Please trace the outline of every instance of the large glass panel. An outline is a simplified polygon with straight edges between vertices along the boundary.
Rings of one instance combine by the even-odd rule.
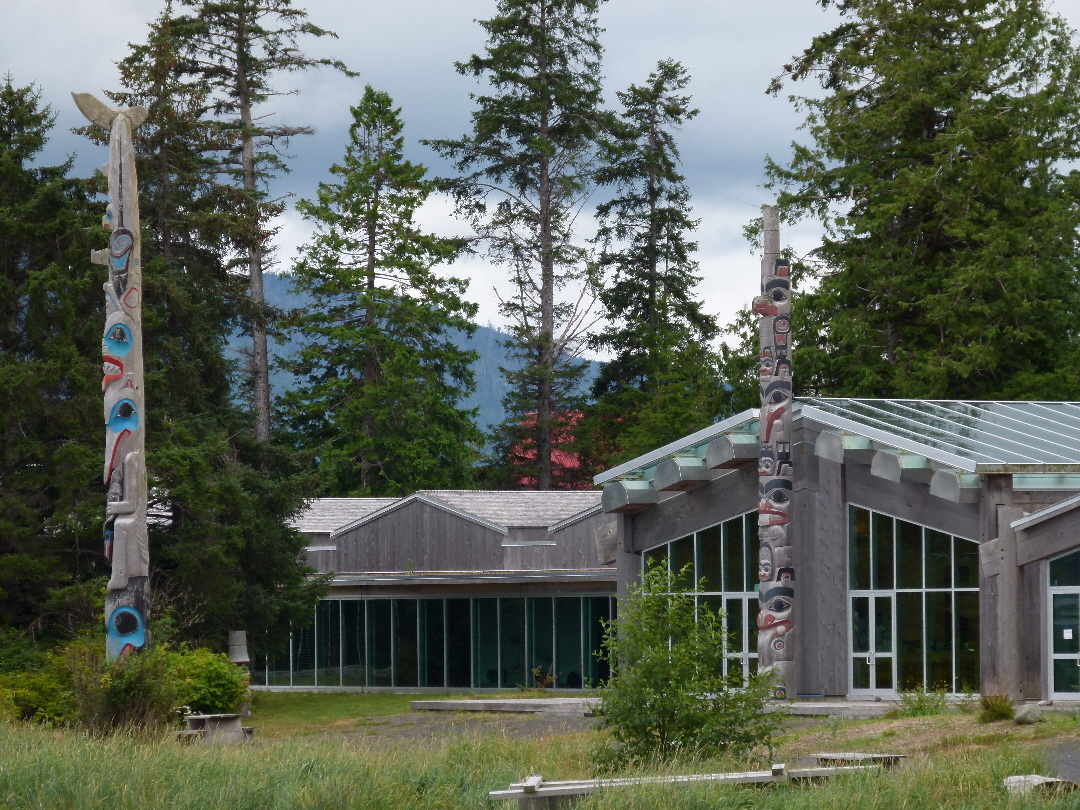
[[[430,687],[444,687],[445,673],[444,640],[444,612],[442,599],[427,599],[420,601],[421,637],[421,645],[420,649],[421,661],[420,673],[421,677],[421,686]],[[456,648],[455,655],[462,655],[468,648]]]
[[[744,626],[744,600],[740,598],[726,599],[726,622],[729,639],[729,651],[733,654],[746,653],[746,640],[747,636]]]
[[[1054,659],[1053,663],[1054,679],[1053,692],[1080,692],[1080,663],[1075,659]]]
[[[477,686],[484,688],[496,688],[500,686],[499,658],[498,654],[499,638],[497,604],[498,600],[493,598],[478,598],[473,600],[474,620],[474,630],[473,634],[475,661],[474,670],[476,674]]]
[[[465,598],[445,600],[446,610],[446,636],[448,648],[446,686],[451,687],[473,687],[470,662],[471,636],[470,600]]]
[[[743,522],[740,517],[726,522],[722,525],[724,564],[724,573],[723,590],[729,592],[736,592],[745,591],[747,587],[746,582],[747,565],[746,554],[746,545]],[[752,562],[756,565],[757,555],[755,551]],[[757,581],[755,568],[754,576],[751,582]]]
[[[886,690],[890,690],[894,688],[893,673],[893,661],[891,657],[885,656],[874,658],[875,670],[875,689]]]
[[[867,655],[855,655],[852,660],[853,665],[852,678],[852,689],[871,689],[870,674],[870,666]]]
[[[899,592],[896,597],[897,647],[899,690],[909,690],[924,688],[923,601],[923,593]]]
[[[979,558],[978,544],[958,537],[954,537],[954,588],[978,588]]]
[[[954,691],[952,665],[953,661],[952,646],[952,592],[926,592],[925,597],[926,616],[927,680],[926,688],[935,690],[942,689],[949,691]]]
[[[269,652],[265,660],[265,667],[261,669],[267,685],[274,686],[290,686],[290,673],[289,666],[290,656],[289,652],[291,640],[287,639],[282,643],[276,645],[274,649]],[[259,682],[253,678],[253,683]]]
[[[893,651],[892,640],[892,596],[877,596],[874,601],[874,619],[875,629],[874,650],[878,653],[889,653]]]
[[[759,538],[757,524],[757,513],[746,513],[742,518],[744,545],[744,558],[746,571],[745,580],[745,591],[757,591],[759,587],[758,571],[759,559]]]
[[[292,685],[301,685],[308,686],[315,685],[315,625],[313,621],[301,627],[294,627],[292,634]]]
[[[980,683],[979,660],[979,594],[975,591],[961,591],[954,594],[955,617],[956,690],[966,693],[978,692]]]
[[[385,599],[367,600],[367,624],[369,675],[369,686],[391,686],[393,673],[392,666],[392,637],[391,600]]]
[[[1053,653],[1058,654],[1074,654],[1080,651],[1080,608],[1080,594],[1053,594]]]
[[[1080,586],[1080,552],[1075,552],[1051,561],[1049,566],[1050,576],[1050,586]]]
[[[555,597],[555,630],[556,653],[555,664],[558,680],[557,685],[563,688],[580,689],[583,685],[583,678],[581,614],[581,599],[577,597]]]
[[[590,686],[597,687],[611,676],[609,666],[605,661],[598,660],[596,654],[601,648],[603,633],[603,623],[611,619],[611,597],[589,597],[584,600],[587,611],[586,637],[588,645],[586,651]]]
[[[872,529],[873,555],[872,588],[882,590],[886,590],[894,588],[893,518],[874,512]]]
[[[851,598],[852,624],[852,651],[857,654],[870,652],[870,612],[869,608],[870,602],[869,597],[857,596]]]
[[[342,639],[343,645],[342,684],[346,686],[363,686],[367,685],[365,663],[366,659],[365,642],[364,601],[354,600],[342,600]]]
[[[721,526],[714,526],[697,533],[697,574],[702,588],[707,591],[718,591],[728,587],[723,575],[721,562],[722,552]],[[736,577],[741,580],[741,563],[739,568],[736,572]]]
[[[321,600],[316,607],[317,641],[316,653],[317,683],[321,686],[341,686],[340,655],[340,600]]]
[[[668,543],[649,550],[643,552],[643,564],[646,572],[658,568],[663,571],[667,571],[668,565],[668,554],[669,548]]]
[[[529,648],[529,658],[527,662],[528,675],[531,683],[542,686],[546,684],[546,678],[555,676],[554,667],[553,602],[551,596],[527,599],[529,622],[528,626]]]
[[[952,586],[951,570],[952,566],[951,553],[952,539],[950,535],[930,529],[925,530],[925,562],[926,588],[948,588]]]
[[[898,570],[897,587],[904,589],[921,589],[923,585],[923,569],[922,527],[909,522],[897,520],[898,547],[897,552],[897,564]]]
[[[525,600],[521,598],[500,598],[500,647],[503,687],[520,687],[531,685],[526,678]]]
[[[684,581],[676,587],[680,590],[693,589],[695,585],[693,564],[694,560],[694,539],[692,534],[672,542],[670,546],[670,570],[673,583],[686,568]]]
[[[867,590],[871,588],[870,566],[871,562],[870,553],[870,514],[868,510],[852,506],[849,512],[849,526],[850,548],[849,555],[850,589],[855,590]]]
[[[413,599],[394,599],[393,603],[394,613],[394,686],[413,687],[418,686],[418,672],[419,671],[417,601]]]

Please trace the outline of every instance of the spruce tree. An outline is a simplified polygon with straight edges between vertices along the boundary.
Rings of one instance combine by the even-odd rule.
[[[576,360],[591,322],[584,247],[574,241],[573,222],[592,185],[590,174],[599,139],[610,123],[602,107],[597,13],[602,0],[499,0],[495,17],[480,22],[488,37],[485,53],[456,64],[459,73],[485,79],[492,93],[475,96],[472,132],[457,140],[434,141],[431,146],[454,162],[461,175],[454,185],[460,212],[469,219],[483,242],[487,258],[508,271],[513,290],[501,300],[501,312],[509,321],[508,352],[522,363],[521,368],[503,371],[510,388],[503,405],[508,417],[497,432],[499,452],[504,459],[514,452],[534,460],[531,468],[511,471],[513,480],[526,480],[540,490],[557,486],[551,459],[556,437],[567,432],[580,405],[578,386],[583,368]]]
[[[717,377],[717,361],[710,344],[718,332],[714,319],[705,313],[693,290],[700,279],[695,253],[698,245],[690,239],[699,222],[692,218],[689,189],[679,169],[680,159],[675,132],[697,113],[684,91],[690,79],[683,65],[672,60],[661,60],[644,85],[633,85],[617,95],[623,108],[619,121],[604,142],[597,182],[612,187],[615,195],[598,206],[597,271],[603,276],[599,296],[607,326],[591,338],[592,347],[615,355],[603,364],[592,391],[598,401],[588,408],[579,436],[584,454],[600,469],[664,444],[710,423],[717,412],[720,387]]]
[[[279,74],[326,65],[352,75],[338,60],[308,58],[297,45],[301,36],[337,36],[310,23],[304,10],[293,7],[290,0],[180,0],[195,13],[177,18],[172,25],[182,42],[182,73],[203,83],[209,91],[208,109],[215,123],[220,172],[241,191],[235,203],[240,219],[230,235],[246,269],[250,292],[249,320],[252,337],[252,391],[255,415],[255,438],[266,441],[270,436],[270,399],[267,333],[270,317],[265,304],[262,278],[271,248],[270,220],[284,209],[282,200],[268,195],[267,180],[287,168],[281,151],[293,137],[315,131],[308,125],[269,125],[264,107],[273,97],[291,92],[278,89],[273,82]]]
[[[323,492],[328,495],[402,495],[424,488],[463,488],[472,481],[472,465],[482,438],[474,423],[475,413],[462,410],[459,402],[472,391],[474,353],[455,346],[454,332],[471,334],[476,307],[461,299],[468,282],[443,275],[438,266],[454,258],[459,243],[422,232],[413,217],[435,187],[422,166],[404,160],[401,116],[388,94],[367,87],[360,103],[352,109],[351,139],[342,162],[329,169],[336,181],[320,184],[316,201],[302,201],[297,207],[317,231],[294,269],[293,288],[312,300],[295,318],[303,347],[289,365],[301,384],[283,400],[287,420],[301,445],[317,455]]]
[[[105,572],[101,528],[105,502],[101,471],[104,437],[100,388],[101,300],[102,270],[89,262],[92,232],[100,227],[101,208],[90,202],[95,190],[89,183],[69,178],[70,161],[57,166],[37,165],[55,117],[34,86],[17,86],[9,75],[0,84],[0,403],[0,597],[0,624],[23,628],[40,619],[50,590]]]
[[[1070,30],[1037,0],[936,0],[924,3],[897,3],[890,0],[842,0],[833,4],[843,19],[838,27],[815,38],[769,87],[775,94],[789,81],[817,80],[824,93],[792,97],[806,115],[809,144],[795,144],[791,163],[768,162],[767,169],[787,221],[811,217],[823,223],[826,235],[805,268],[820,283],[796,301],[793,331],[798,341],[795,378],[801,390],[819,394],[931,398],[1077,398],[1080,384],[1073,368],[1078,349],[1080,176],[1073,167],[1080,156],[1080,57]]]

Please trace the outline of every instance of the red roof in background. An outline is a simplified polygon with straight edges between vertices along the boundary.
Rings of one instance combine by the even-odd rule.
[[[562,489],[587,490],[592,488],[591,481],[581,479],[582,462],[578,453],[559,447],[571,443],[574,439],[573,428],[583,417],[582,412],[558,413],[558,418],[562,423],[554,428],[552,437],[553,447],[551,455],[553,488]],[[519,442],[512,447],[509,454],[509,462],[511,466],[536,464],[537,450],[533,443]],[[513,479],[516,485],[525,488],[535,488],[537,484],[537,477],[533,475],[524,475]],[[537,413],[531,412],[525,414],[520,423],[523,432],[535,426]]]

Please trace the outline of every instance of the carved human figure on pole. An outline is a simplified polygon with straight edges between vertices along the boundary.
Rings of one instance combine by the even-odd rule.
[[[102,221],[104,229],[110,233],[108,248],[91,252],[91,261],[108,267],[108,279],[104,285],[106,318],[102,344],[104,413],[106,436],[103,476],[107,491],[104,537],[105,554],[112,564],[105,609],[108,658],[112,660],[145,647],[149,640],[147,616],[147,589],[149,558],[146,520],[147,492],[145,465],[145,422],[141,311],[142,297],[141,239],[132,133],[146,118],[147,112],[142,106],[116,111],[89,94],[72,94],[78,108],[91,122],[109,130],[108,205]]]
[[[759,415],[759,585],[758,644],[759,670],[770,676],[776,697],[786,697],[793,681],[794,667],[794,635],[795,577],[790,529],[793,485],[793,471],[791,447],[792,421],[792,381],[790,347],[791,289],[789,263],[779,256],[779,216],[777,207],[764,208],[764,252],[761,271],[761,294],[754,299],[753,310],[759,317],[760,362],[759,369],[761,404]]]

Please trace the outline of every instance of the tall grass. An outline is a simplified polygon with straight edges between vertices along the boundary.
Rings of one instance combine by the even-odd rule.
[[[307,737],[228,747],[180,745],[171,740],[147,743],[130,737],[93,738],[73,732],[0,724],[0,809],[108,810],[323,810],[422,810],[484,807],[517,810],[514,804],[489,802],[486,794],[537,771],[550,780],[589,777],[593,733],[566,734],[529,740],[488,733],[420,744],[379,740]],[[920,759],[892,772],[862,774],[815,786],[726,787],[712,786],[640,787],[592,795],[580,805],[583,810],[644,810],[754,808],[765,810],[829,810],[889,808],[955,808],[1076,807],[1074,798],[1010,801],[1002,787],[1003,776],[1043,771],[1041,762],[1011,749],[949,752],[947,757]],[[674,771],[714,770],[719,763],[701,762]]]

